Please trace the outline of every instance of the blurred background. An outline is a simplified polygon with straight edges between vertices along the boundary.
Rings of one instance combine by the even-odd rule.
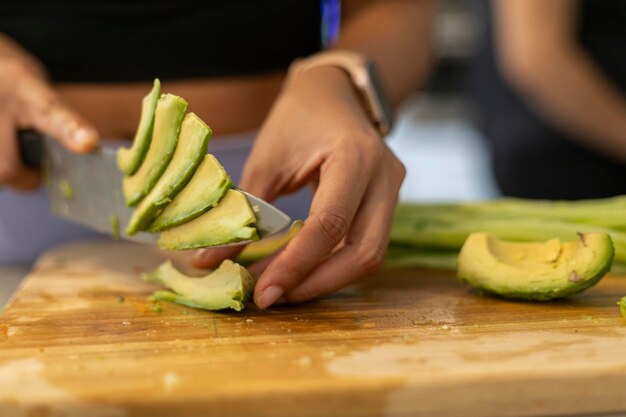
[[[405,201],[464,201],[497,197],[499,193],[491,172],[489,150],[477,126],[477,115],[472,104],[471,84],[471,60],[476,52],[484,23],[474,1],[470,0],[439,0],[434,35],[436,62],[431,79],[424,91],[415,94],[403,107],[395,129],[389,140],[390,146],[409,169],[401,193],[401,199]]]

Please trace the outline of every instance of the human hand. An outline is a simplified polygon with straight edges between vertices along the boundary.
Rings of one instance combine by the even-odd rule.
[[[251,268],[264,269],[255,288],[255,303],[263,309],[277,302],[301,302],[334,292],[381,266],[388,243],[392,219],[400,187],[405,175],[405,168],[380,138],[366,115],[347,76],[342,70],[330,67],[320,67],[296,74],[289,80],[261,129],[242,176],[241,188],[268,201],[297,190],[308,183],[314,183],[316,188],[309,216],[297,236],[279,253]],[[194,264],[199,267],[215,267],[225,258],[237,254],[230,248],[201,250],[195,255]]]
[[[72,151],[79,152],[89,152],[97,146],[98,134],[92,126],[76,113],[65,105],[46,79],[45,73],[39,62],[11,40],[0,34],[0,186],[5,185],[20,189],[31,189],[36,187],[40,180],[39,172],[25,166],[21,161],[17,139],[17,129],[32,128],[56,138]]]

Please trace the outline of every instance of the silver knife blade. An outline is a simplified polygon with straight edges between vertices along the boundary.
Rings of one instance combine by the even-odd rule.
[[[122,190],[123,175],[117,167],[116,158],[117,148],[128,143],[120,140],[104,140],[102,146],[90,154],[76,154],[68,150],[57,141],[46,137],[44,142],[44,165],[48,178],[51,211],[59,216],[109,235],[116,235],[114,223],[118,224],[119,237],[129,240],[152,244],[157,242],[158,234],[148,233],[140,233],[129,237],[124,230],[132,215],[133,209],[126,206]],[[290,217],[272,205],[244,191],[240,190],[245,194],[257,217],[257,228],[261,239],[284,230],[291,222]],[[221,246],[232,246],[250,243],[245,241]]]

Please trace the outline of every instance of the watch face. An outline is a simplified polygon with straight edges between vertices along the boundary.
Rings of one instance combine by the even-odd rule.
[[[384,134],[386,134],[392,129],[393,115],[387,96],[385,92],[376,67],[373,62],[367,62],[365,66],[375,94],[377,99],[376,101],[379,105],[381,114],[380,127]]]

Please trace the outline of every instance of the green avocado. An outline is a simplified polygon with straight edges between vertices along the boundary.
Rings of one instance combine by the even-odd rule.
[[[163,263],[154,271],[143,276],[144,280],[158,282],[173,291],[158,290],[153,294],[153,298],[158,300],[174,302],[192,307],[210,310],[219,310],[230,308],[240,312],[244,307],[244,302],[249,299],[253,291],[255,283],[253,278],[244,267],[229,260],[224,260],[218,269],[202,277],[193,277],[187,276],[176,270],[170,261]]]
[[[199,216],[217,204],[219,201],[232,186],[232,182],[224,169],[213,155],[207,154],[204,158],[188,183],[176,196],[171,203],[166,206],[161,213],[150,226],[148,230],[151,232],[157,232],[162,231],[192,220]]]
[[[134,206],[151,191],[168,165],[174,153],[178,140],[181,125],[188,103],[180,97],[170,94],[165,94],[157,101],[152,139],[144,161],[134,175],[125,177],[123,181],[123,190],[128,206]]]
[[[231,188],[215,207],[193,220],[173,228],[163,231],[160,235],[158,243],[161,248],[174,250],[191,249],[259,239],[256,227],[256,217],[244,194]]]
[[[178,142],[172,159],[152,190],[139,204],[133,213],[126,231],[129,236],[135,235],[138,231],[145,230],[159,213],[190,180],[207,151],[208,144],[211,134],[211,129],[198,117],[193,113],[189,113],[185,118],[181,126]]]
[[[117,155],[117,163],[120,170],[126,175],[133,175],[141,165],[147,153],[152,137],[155,115],[155,111],[160,94],[160,81],[155,78],[152,90],[143,99],[140,120],[131,148],[119,148]]]
[[[491,233],[471,233],[465,242],[459,254],[457,265],[457,274],[459,278],[486,293],[498,295],[509,298],[543,301],[563,297],[580,292],[597,283],[610,269],[614,255],[613,242],[607,233],[579,233],[579,240],[571,242],[562,242],[558,239],[553,239],[543,242],[513,242],[500,240]]]
[[[622,316],[622,317],[626,318],[626,297],[624,297],[617,303],[619,307],[620,305],[620,312]]]
[[[250,244],[245,247],[241,253],[237,256],[236,261],[246,266],[269,256],[286,246],[298,233],[304,225],[303,221],[297,220],[292,223],[288,232],[283,233],[271,236]]]

